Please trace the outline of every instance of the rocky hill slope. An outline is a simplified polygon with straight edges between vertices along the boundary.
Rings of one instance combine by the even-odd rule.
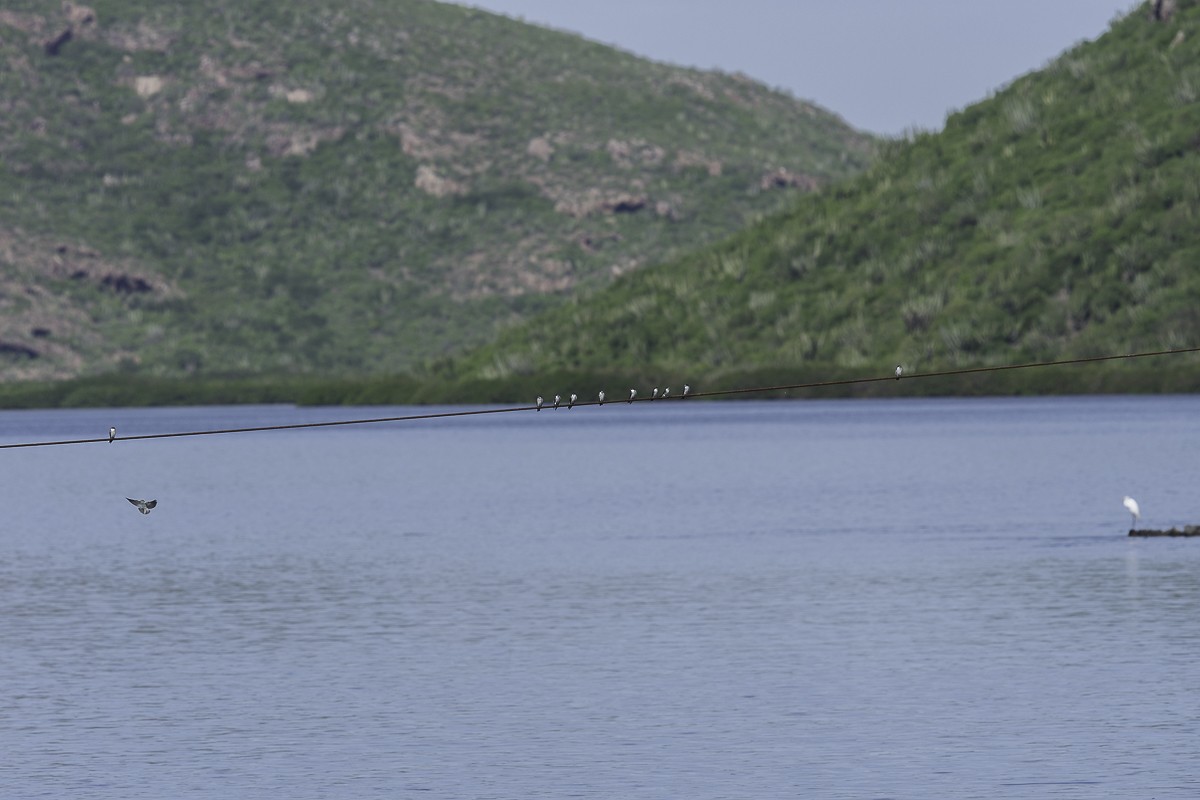
[[[522,376],[619,370],[645,376],[707,376],[709,385],[739,371],[774,370],[777,377],[871,371],[886,375],[898,362],[913,370],[1011,363],[1198,346],[1200,333],[1200,3],[1181,1],[1137,8],[1096,41],[1074,47],[1044,69],[1017,79],[993,96],[950,117],[944,131],[887,144],[869,172],[810,197],[714,246],[629,275],[592,297],[570,302],[504,334],[496,342],[460,361],[454,374],[463,379],[517,382]]]
[[[470,9],[420,0],[159,3],[148,0],[99,0],[87,6],[50,0],[7,0],[0,12],[0,381],[68,377],[121,369],[149,375],[281,373],[368,374],[402,371],[490,339],[499,328],[724,235],[866,165],[872,142],[829,113],[738,75],[696,71],[651,62],[579,38]]]

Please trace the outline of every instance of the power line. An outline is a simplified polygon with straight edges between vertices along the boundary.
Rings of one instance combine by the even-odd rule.
[[[1043,362],[1039,362],[948,370],[923,373],[903,374],[902,380],[956,376],[1014,370],[1060,366],[1200,352],[1200,347],[1185,348],[1126,354],[1099,356]],[[706,393],[698,393],[694,396],[709,396],[742,394],[760,392],[840,386],[870,383],[902,379],[893,374],[883,377],[859,378],[760,388],[749,388],[725,390]]]
[[[574,406],[619,405],[635,402],[676,402],[699,398],[866,384],[886,381],[926,379],[1026,369],[1043,368],[1200,352],[1200,347],[1187,348],[1006,365],[957,369],[920,373],[844,379],[769,386],[707,391],[661,397],[640,397],[629,400],[614,398],[602,403],[598,400],[574,402]],[[12,449],[174,438],[387,423],[407,422],[539,410],[538,405],[528,405],[371,418],[204,430],[118,436],[111,440],[108,436],[80,439],[0,444],[0,449]]]

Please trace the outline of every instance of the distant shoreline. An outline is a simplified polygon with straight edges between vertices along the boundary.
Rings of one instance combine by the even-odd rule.
[[[706,374],[660,371],[566,371],[489,380],[431,376],[211,376],[159,377],[117,373],[53,382],[0,384],[0,409],[178,406],[266,404],[371,406],[376,405],[436,405],[532,402],[540,394],[549,403],[555,394],[578,393],[581,399],[592,399],[598,389],[607,388],[611,396],[623,398],[629,388],[637,388],[640,396],[649,396],[653,388],[670,386],[678,393],[686,381],[697,392],[741,390],[784,385],[879,378],[878,370],[810,366],[801,368],[757,368]],[[956,397],[1145,394],[1188,394],[1200,392],[1200,372],[1191,363],[1075,366],[922,379],[918,374],[899,380],[881,380],[837,386],[744,393],[715,399],[806,399],[887,397]]]

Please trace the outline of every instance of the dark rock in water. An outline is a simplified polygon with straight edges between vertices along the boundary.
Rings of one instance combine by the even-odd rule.
[[[1200,536],[1200,525],[1186,525],[1182,529],[1174,527],[1166,530],[1157,530],[1149,529],[1139,530],[1131,529],[1128,535],[1131,537],[1191,537]]]

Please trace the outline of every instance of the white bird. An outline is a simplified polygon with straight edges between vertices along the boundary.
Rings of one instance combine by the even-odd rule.
[[[572,409],[577,399],[577,395],[573,393],[569,396],[568,409]]]
[[[690,390],[690,386],[685,384],[683,388],[682,397],[685,397],[689,394]]]
[[[543,405],[543,397],[540,395],[536,397],[536,411],[540,411]]]
[[[896,379],[900,379],[902,375],[903,370],[901,365],[897,365],[895,369],[895,375]]]
[[[599,405],[602,406],[604,402],[605,398],[605,393],[602,389],[599,393]]]
[[[651,400],[657,399],[659,395],[659,390],[656,386],[653,390]]]
[[[138,511],[144,515],[148,515],[151,509],[155,508],[157,504],[157,500],[142,500],[130,498],[127,497],[127,500],[136,507]]]
[[[1137,501],[1126,495],[1123,499],[1123,506],[1131,513],[1132,517],[1131,527],[1136,527],[1137,520],[1140,519],[1140,510]]]
[[[114,441],[116,433],[116,428],[111,426],[109,429],[108,442],[111,443]]]
[[[556,394],[554,398],[553,407],[556,411],[558,409],[561,401],[561,396]]]
[[[626,401],[631,404],[636,397],[636,389],[631,389],[629,399]]]

